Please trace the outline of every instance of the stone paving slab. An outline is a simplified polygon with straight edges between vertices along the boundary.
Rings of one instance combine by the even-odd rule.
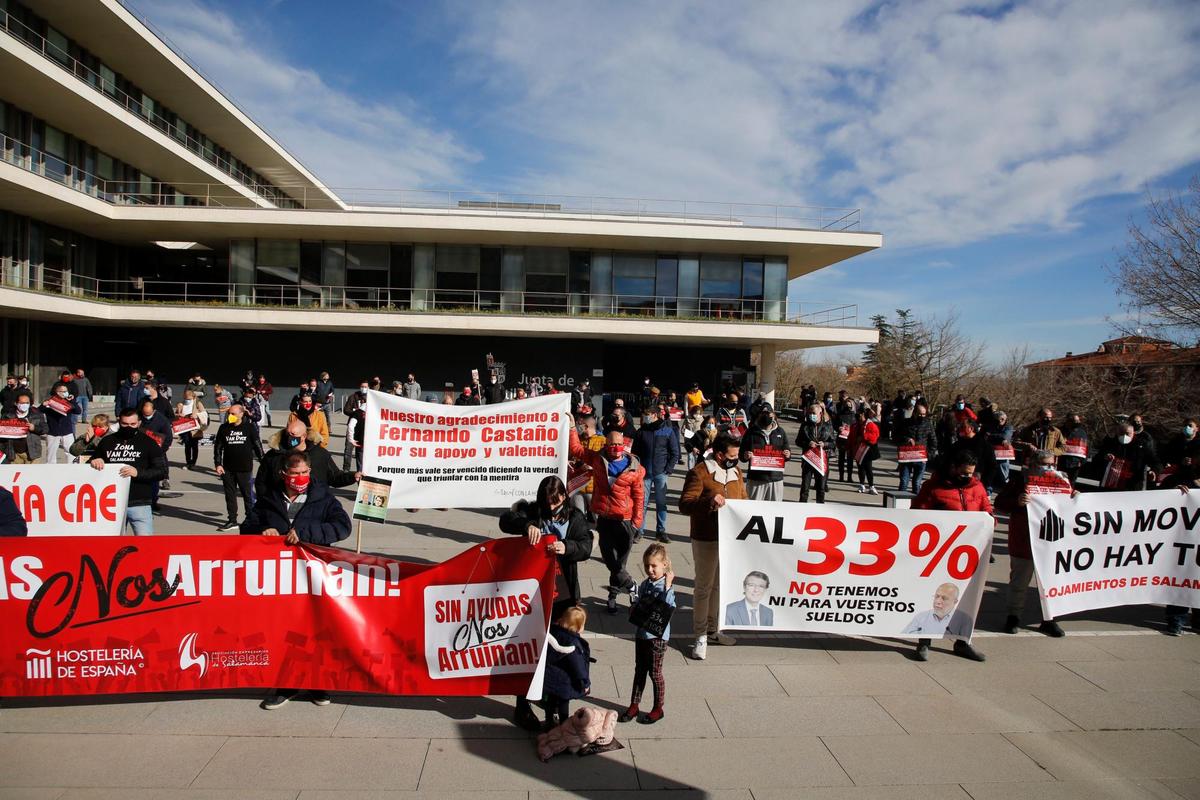
[[[626,749],[584,758],[564,754],[544,764],[535,758],[531,741],[513,741],[496,738],[462,739],[432,739],[421,775],[419,789],[426,791],[471,791],[490,794],[494,790],[563,789],[577,791],[607,789],[638,790],[638,773],[634,766],[633,750],[627,742]]]
[[[165,793],[159,789],[132,789],[123,787],[112,788],[68,789],[59,800],[163,800]],[[228,800],[230,793],[224,790],[184,788],[186,789],[172,789],[169,793],[170,800]],[[298,793],[294,790],[242,790],[237,792],[237,800],[295,800]]]
[[[1166,779],[1159,782],[1186,800],[1200,800],[1200,780],[1176,779]]]
[[[705,662],[690,662],[682,667],[664,667],[664,675],[668,697],[701,697],[705,698],[726,696],[741,697],[783,696],[786,692],[767,665],[722,666],[710,665]],[[632,686],[633,664],[625,668],[613,667],[617,674],[617,697],[628,698]],[[647,694],[652,684],[647,681]],[[644,695],[644,701],[648,699],[648,695]]]
[[[967,783],[962,786],[974,800],[1027,800],[1032,797],[1041,800],[1178,800],[1178,795],[1163,782],[1149,781],[1088,781],[1041,783]]]
[[[773,665],[769,668],[790,696],[910,694],[947,694],[946,690],[911,662],[895,664],[857,664],[825,666],[821,665]]]
[[[802,797],[806,800],[971,800],[970,795],[958,784],[933,784],[920,786],[908,785],[834,787],[805,788]],[[794,791],[786,789],[765,789],[753,787],[754,800],[794,800],[798,796]]]
[[[511,697],[447,698],[350,696],[346,708],[329,734],[337,737],[360,738],[396,738],[415,739],[448,738],[459,734],[478,738],[491,737],[527,739],[527,732],[507,722],[512,718],[515,703]]]
[[[121,733],[136,732],[159,704],[152,702],[98,702],[67,700],[26,698],[6,701],[0,713],[0,732],[65,733]],[[54,703],[51,705],[36,705],[40,702]]]
[[[639,769],[639,781],[643,790],[688,787],[711,789],[738,788],[752,786],[766,788],[786,788],[839,785],[848,785],[852,782],[819,738],[798,734],[785,739],[733,739],[690,741],[680,740],[634,740],[633,747]]]
[[[1050,662],[1036,663],[978,663],[959,658],[937,659],[931,656],[931,660],[919,668],[951,693],[997,691],[1019,693],[1029,692],[1033,688],[1042,693],[1101,692],[1101,688],[1060,664]],[[986,653],[986,647],[977,642],[978,647]]]
[[[1085,731],[1076,732],[1004,734],[1006,738],[1040,764],[1058,780],[1084,782],[1097,779],[1164,778],[1200,778],[1200,746],[1172,731]]]
[[[888,695],[875,698],[907,733],[976,733],[1072,730],[1078,729],[1075,724],[1033,695],[997,692],[984,693],[958,693],[947,696]],[[1069,695],[1088,698],[1092,695]]]
[[[235,698],[206,698],[202,701],[187,697],[159,703],[137,727],[138,732],[150,734],[179,734],[245,736],[297,736],[306,737],[331,735],[346,710],[343,704],[320,707],[299,698],[272,712],[266,712],[259,706],[266,692],[258,695]]]
[[[25,787],[167,787],[180,788],[188,786],[225,742],[225,738],[218,736],[159,736],[112,734],[25,734],[0,734],[0,786]]]
[[[1183,729],[1176,732],[1181,735],[1198,744],[1200,744],[1200,729]]]
[[[668,694],[665,717],[657,723],[646,725],[633,722],[618,724],[617,738],[623,742],[629,739],[642,739],[673,738],[680,739],[721,738],[723,734],[710,708],[710,702],[703,698],[689,697],[674,697]],[[628,706],[627,701],[611,702],[592,700],[593,704],[620,712]],[[653,705],[645,701],[641,707],[646,711]],[[738,703],[750,698],[733,698]]]
[[[296,800],[474,800],[480,796],[476,793],[465,791],[400,791],[378,790],[373,791],[351,790],[305,790],[300,792]],[[529,794],[524,791],[513,790],[487,792],[488,800],[527,800]]]
[[[1175,729],[1200,725],[1200,700],[1182,692],[1166,691],[1139,691],[1135,692],[1107,692],[1097,695],[1072,694],[1054,695],[1040,695],[1041,700],[1084,730],[1150,729]]]
[[[756,800],[756,795],[752,795],[749,789],[711,790],[679,789],[655,791],[652,796],[654,800]],[[582,797],[588,800],[635,800],[646,797],[646,793],[639,791],[603,791],[571,792],[534,790],[529,793],[529,800],[565,800]]]
[[[422,765],[429,747],[427,739],[342,739],[325,737],[297,738],[234,737],[228,738],[192,783],[194,787],[237,791],[243,789],[333,789],[350,787],[370,789],[416,789]]]
[[[1064,638],[1053,638],[1037,633],[1022,633],[1015,635],[977,637],[974,642],[986,655],[989,662],[1018,662],[1113,661],[1117,657],[1096,644],[1096,637],[1086,636],[1068,636]]]
[[[1055,778],[999,734],[912,734],[904,735],[821,737],[856,785],[920,784],[959,783],[970,780],[987,782],[1000,781],[1050,781]]]
[[[1074,662],[1063,659],[1062,665],[1108,691],[1140,691],[1151,685],[1160,690],[1173,689],[1180,691],[1200,689],[1200,662],[1188,660],[1133,660],[1098,662]]]
[[[731,738],[753,738],[770,737],[785,740],[797,732],[815,736],[899,733],[905,732],[874,698],[853,696],[816,696],[799,698],[710,698],[708,704],[723,736]]]

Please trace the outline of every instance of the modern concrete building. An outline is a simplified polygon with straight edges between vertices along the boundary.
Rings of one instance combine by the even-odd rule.
[[[467,192],[333,190],[324,184],[117,0],[0,0],[0,360],[8,371],[29,372],[43,391],[53,369],[83,365],[103,391],[131,366],[151,365],[177,383],[195,369],[221,380],[232,364],[265,372],[279,385],[293,384],[324,367],[343,385],[371,373],[395,378],[414,370],[428,388],[463,379],[491,353],[508,364],[510,386],[524,374],[573,379],[594,374],[616,389],[649,375],[675,389],[694,379],[714,387],[725,372],[745,376],[770,391],[776,354],[789,349],[872,342],[876,332],[860,325],[855,306],[788,302],[789,282],[883,244],[881,234],[861,231],[858,210],[679,201]]]

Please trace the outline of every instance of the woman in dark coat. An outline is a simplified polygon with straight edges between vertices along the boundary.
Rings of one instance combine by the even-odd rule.
[[[500,517],[499,526],[504,533],[527,536],[532,545],[539,545],[544,537],[553,536],[553,540],[546,543],[547,550],[556,554],[560,571],[565,587],[558,597],[578,605],[581,596],[577,564],[590,558],[593,541],[593,532],[586,516],[576,508],[569,506],[565,484],[556,476],[547,476],[539,486],[535,502],[519,501]]]

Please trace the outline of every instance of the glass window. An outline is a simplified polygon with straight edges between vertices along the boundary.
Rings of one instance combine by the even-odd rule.
[[[502,283],[502,250],[498,248],[481,248],[480,255],[479,292],[479,302],[480,308],[498,309],[500,305],[500,291]]]
[[[66,36],[57,30],[48,26],[46,33],[46,55],[62,64],[66,65],[71,62],[70,49],[69,41]]]
[[[786,257],[767,257],[765,267],[764,294],[764,318],[771,321],[782,321],[786,315],[786,305],[788,289],[788,281],[787,274],[788,266]]]
[[[733,316],[740,310],[740,295],[742,283],[742,268],[741,259],[735,256],[715,255],[706,255],[701,257],[700,276],[700,315],[705,317],[714,316],[720,317]]]
[[[411,293],[413,277],[413,255],[411,247],[402,245],[390,245],[390,300],[392,305],[401,308],[408,308],[411,301]]]
[[[699,258],[695,256],[684,256],[679,259],[678,266],[678,297],[677,314],[682,317],[693,317],[698,315],[699,301]]]
[[[658,315],[673,315],[676,307],[679,275],[679,263],[677,257],[661,257],[657,258],[656,273],[656,293]]]
[[[525,282],[524,251],[520,248],[506,248],[502,255],[501,280],[502,293],[501,300],[501,311],[522,311],[523,293]]]
[[[67,138],[64,132],[46,124],[44,141],[45,155],[45,172],[46,176],[59,181],[64,181],[67,170],[66,156],[67,148]]]
[[[654,257],[648,256],[618,254],[613,257],[613,293],[618,311],[623,313],[652,314],[655,306],[655,290],[656,268]]]
[[[430,306],[432,299],[432,291],[435,280],[434,260],[435,256],[435,249],[433,245],[425,244],[414,245],[413,252],[412,310],[427,310]]]
[[[117,95],[117,82],[115,72],[104,64],[100,64],[99,69],[102,90],[107,94],[114,97]]]
[[[571,294],[571,314],[584,313],[586,309],[587,297],[590,292],[591,274],[590,253],[586,251],[571,251],[569,258],[569,290]]]
[[[524,310],[541,311],[560,311],[566,309],[567,301],[569,254],[566,249],[532,247],[525,250],[524,259],[526,296],[524,300]]]
[[[233,290],[238,302],[247,303],[251,301],[252,295],[252,285],[254,281],[254,255],[255,249],[253,240],[231,240],[230,245],[230,282],[233,286]]]
[[[474,307],[478,286],[479,264],[479,248],[474,246],[448,245],[437,245],[436,250],[436,284],[435,307]]]
[[[743,314],[754,319],[760,317],[762,312],[763,288],[764,273],[762,259],[744,259],[743,264],[742,284]]]
[[[612,280],[612,255],[608,253],[598,253],[594,252],[591,256],[591,271],[590,280],[591,286],[590,313],[611,313],[613,309]]]

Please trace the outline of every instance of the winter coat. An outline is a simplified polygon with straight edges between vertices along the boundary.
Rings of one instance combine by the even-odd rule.
[[[874,460],[879,458],[880,454],[877,444],[880,437],[880,431],[877,424],[868,420],[861,424],[857,423],[851,427],[848,445],[848,451],[852,457],[856,454],[860,443],[866,443],[869,447],[866,458]]]
[[[565,534],[560,536],[552,523],[542,519],[537,503],[521,500],[500,516],[499,526],[502,532],[514,535],[526,536],[529,525],[535,525],[547,533],[552,533],[560,538],[566,549],[557,559],[571,600],[578,601],[581,597],[577,565],[590,557],[593,544],[593,532],[586,516],[576,508],[570,508],[567,519]]]
[[[259,494],[253,507],[240,526],[240,533],[246,535],[257,535],[272,527],[282,535],[292,528],[304,543],[320,545],[331,545],[349,537],[351,530],[350,518],[336,497],[319,481],[310,481],[305,502],[293,520],[288,519],[286,502],[282,491],[274,490],[264,494]]]
[[[0,537],[11,536],[28,536],[27,523],[17,505],[11,492],[6,488],[0,486]]]
[[[236,473],[252,472],[255,461],[261,461],[264,456],[261,440],[258,434],[258,430],[252,422],[242,419],[235,425],[227,421],[220,425],[213,441],[213,455],[214,467],[223,467],[226,471]]]
[[[343,471],[337,467],[328,451],[319,445],[319,437],[311,429],[308,434],[305,452],[309,456],[312,480],[333,488],[343,487],[355,483],[355,474],[351,471]],[[255,479],[255,494],[262,497],[272,491],[282,492],[283,487],[279,474],[283,460],[291,450],[283,446],[282,442],[286,429],[275,433],[269,441],[272,449],[262,457]]]
[[[739,455],[740,461],[749,462],[752,452],[767,448],[773,448],[781,452],[789,450],[786,435],[777,423],[769,430],[765,430],[756,424],[750,428],[742,439]],[[758,483],[763,482],[778,482],[783,480],[784,471],[760,470],[751,469],[747,470],[745,476],[746,480]]]
[[[71,420],[70,414],[82,415],[82,409],[77,400],[70,398],[71,410],[69,414],[61,414],[43,403],[41,408],[46,420],[48,435],[57,436],[74,435],[74,424]]]
[[[1075,441],[1080,442],[1086,445],[1088,442],[1088,434],[1087,430],[1084,426],[1080,425],[1063,431],[1064,441],[1064,446],[1067,441]],[[1084,457],[1066,455],[1065,453],[1059,456],[1058,463],[1062,468],[1081,468],[1087,459]]]
[[[298,419],[305,423],[309,430],[309,434],[316,434],[319,446],[327,449],[330,438],[330,430],[328,420],[324,412],[314,407],[305,416],[303,409],[289,414],[288,423],[293,420]]]
[[[149,433],[155,434],[151,438],[159,442],[164,457],[171,445],[173,438],[173,431],[167,417],[156,411],[148,418],[142,417],[140,429]],[[161,436],[161,440],[155,438]]]
[[[927,461],[932,463],[937,457],[938,444],[933,424],[927,416],[922,418],[915,417],[909,418],[902,433],[896,437],[900,444],[905,444],[911,439],[915,446],[925,446]]]
[[[1139,491],[1147,488],[1146,471],[1150,467],[1153,454],[1146,446],[1144,441],[1135,436],[1129,444],[1122,444],[1116,436],[1108,436],[1102,442],[1100,448],[1093,458],[1092,469],[1096,478],[1102,481],[1108,462],[1107,456],[1111,454],[1116,458],[1126,459],[1131,469],[1131,476],[1124,486],[1113,489],[1101,488],[1101,491]]]
[[[591,686],[589,673],[590,657],[590,646],[579,634],[555,624],[550,627],[543,690],[545,696],[562,700],[579,699],[589,695]]]
[[[973,475],[970,482],[964,487],[951,486],[943,479],[937,477],[931,478],[923,483],[917,496],[912,502],[911,509],[963,511],[984,511],[992,515],[993,510],[986,490],[978,478]]]
[[[955,454],[964,451],[970,452],[976,456],[976,466],[975,475],[982,480],[990,478],[996,470],[996,463],[995,454],[991,444],[982,436],[977,434],[973,437],[962,437],[956,440],[934,465],[934,472],[949,473],[949,466]]]
[[[43,449],[43,439],[48,433],[48,427],[45,415],[37,408],[32,405],[24,420],[30,425],[26,438],[27,453],[30,461],[35,462],[41,458]],[[12,463],[15,454],[15,450],[10,439],[0,439],[0,452],[4,452],[6,463]],[[19,420],[14,407],[3,414],[3,420]]]
[[[806,419],[799,428],[795,441],[796,446],[802,453],[811,449],[814,444],[819,442],[824,445],[827,452],[832,448],[836,439],[836,433],[832,425],[827,422],[812,423]]]
[[[331,380],[326,380],[322,381],[318,381],[316,392],[314,400],[323,406],[327,406],[331,403],[335,390],[334,386]]]
[[[592,707],[582,707],[560,724],[547,733],[539,734],[537,738],[537,750],[539,759],[545,762],[555,755],[564,751],[576,753],[589,744],[608,745],[614,740],[617,721],[617,712],[612,710],[603,710]]]
[[[1058,456],[1062,456],[1065,437],[1058,427],[1051,425],[1048,430],[1041,428],[1040,424],[1035,424],[1026,427],[1017,434],[1015,442],[1022,445],[1025,452],[1020,455],[1022,460],[1038,449],[1048,450]]]
[[[164,451],[144,430],[139,429],[131,436],[125,437],[119,432],[105,436],[96,447],[92,457],[108,464],[128,465],[137,470],[137,475],[130,480],[128,507],[148,506],[152,504],[153,485],[167,476],[167,468]]]
[[[679,437],[677,432],[668,422],[660,420],[653,423],[643,425],[635,435],[632,447],[632,452],[646,468],[648,476],[669,475],[679,459]]]
[[[188,381],[188,383],[184,389],[191,390],[197,399],[202,399],[207,396],[207,386],[206,382],[202,380],[198,382],[194,381]]]
[[[131,384],[126,378],[118,388],[115,400],[115,410],[118,415],[125,409],[134,408],[139,408],[140,404],[146,395],[146,385],[144,381],[140,381],[136,384]]]
[[[603,451],[590,451],[581,444],[576,429],[570,430],[569,455],[571,459],[582,461],[592,468],[594,476],[590,510],[599,517],[631,521],[634,528],[640,529],[643,521],[645,472],[636,456],[628,456],[629,464],[616,477],[610,477],[608,470],[609,462],[604,458]]]
[[[727,500],[747,499],[748,495],[743,477],[737,466],[731,469],[732,476],[728,482],[722,483],[716,477],[719,467],[712,459],[699,462],[686,476],[679,502],[679,510],[690,518],[690,537],[697,541],[707,541],[714,542],[718,540],[717,512],[712,505],[713,498],[720,494]]]

